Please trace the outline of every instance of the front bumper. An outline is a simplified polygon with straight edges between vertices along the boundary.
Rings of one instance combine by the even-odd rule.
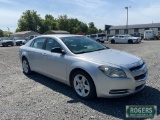
[[[132,94],[133,94],[142,90],[145,86],[147,77],[148,77],[148,72],[146,64],[145,63],[142,67],[134,71],[126,70],[125,71],[127,75],[127,78],[110,78],[108,77],[103,73],[99,70],[95,75],[94,81],[95,83],[97,94],[98,97],[103,97],[110,98],[126,96]]]

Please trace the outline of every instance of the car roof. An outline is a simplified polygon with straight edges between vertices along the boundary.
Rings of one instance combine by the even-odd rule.
[[[59,37],[57,38],[64,37],[69,37],[78,36],[82,36],[84,35],[80,35],[70,34],[53,34],[49,35],[42,35],[39,37]]]

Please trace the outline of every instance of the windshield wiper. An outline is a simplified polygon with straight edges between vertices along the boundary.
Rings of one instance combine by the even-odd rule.
[[[104,50],[108,48],[100,48],[102,49],[98,49],[91,52],[97,51]]]
[[[81,52],[76,53],[74,54],[78,54],[87,53],[91,51],[83,51]]]

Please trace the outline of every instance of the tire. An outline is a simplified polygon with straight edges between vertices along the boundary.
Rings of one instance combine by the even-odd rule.
[[[129,45],[130,44],[133,44],[133,41],[132,40],[128,40]]]
[[[23,58],[22,61],[22,66],[24,74],[29,75],[33,72],[31,71],[29,63],[27,59],[25,58]]]
[[[99,39],[95,40],[100,43],[100,40]]]
[[[14,42],[13,44],[10,45],[13,46],[14,46]]]
[[[4,43],[2,45],[3,47],[7,47],[8,45]]]
[[[16,43],[16,46],[20,46],[20,44],[18,43]]]
[[[94,83],[91,77],[85,72],[81,71],[78,71],[76,72],[72,75],[71,84],[74,90],[74,91],[78,97],[82,98],[83,99],[87,99],[85,100],[89,99],[92,99],[96,97],[97,95],[96,96],[96,91]]]
[[[104,41],[101,41],[101,43],[104,43]]]
[[[115,42],[115,40],[112,39],[111,42],[113,45]]]

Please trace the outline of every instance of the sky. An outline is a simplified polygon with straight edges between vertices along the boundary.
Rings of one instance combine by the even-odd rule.
[[[129,19],[128,24],[140,24],[155,23],[159,23],[160,21],[160,0],[0,0],[0,29],[7,31],[7,27],[9,27],[10,31],[13,32],[16,30],[18,21],[20,18],[23,12],[27,10],[35,10],[43,19],[46,14],[50,14],[53,15],[56,19],[59,15],[63,15],[65,14],[70,18],[78,18],[79,20],[88,24],[90,22],[94,22],[95,26],[99,29],[105,30],[104,29],[105,24],[110,25],[116,26],[117,25],[125,25],[126,23],[127,14],[127,10],[124,8],[128,6],[130,8],[128,9]]]

